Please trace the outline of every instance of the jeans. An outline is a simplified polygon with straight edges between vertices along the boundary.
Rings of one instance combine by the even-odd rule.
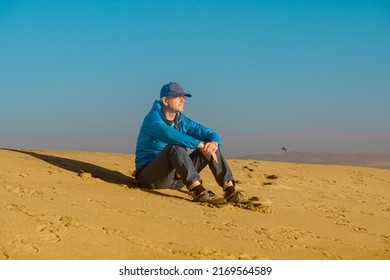
[[[180,189],[184,186],[190,187],[195,181],[199,180],[201,181],[199,173],[208,165],[217,183],[223,188],[229,181],[235,182],[231,171],[227,163],[220,150],[216,152],[218,163],[213,160],[208,160],[199,149],[194,150],[190,155],[184,147],[174,145],[169,145],[157,156],[137,174],[137,179],[141,187],[152,189]]]

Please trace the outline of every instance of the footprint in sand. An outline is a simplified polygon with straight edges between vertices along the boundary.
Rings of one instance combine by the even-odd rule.
[[[320,238],[319,236],[315,236],[312,232],[306,231],[285,227],[275,227],[270,229],[264,228],[258,228],[254,230],[260,237],[256,242],[257,246],[264,249],[268,250],[279,251],[284,251],[288,250],[292,248],[306,248],[306,240],[316,240]]]
[[[338,220],[334,222],[337,225],[341,225],[346,226],[350,228],[356,232],[367,233],[368,231],[368,230],[362,227],[350,225],[352,224],[348,221],[344,220]]]
[[[333,207],[323,204],[317,204],[313,205],[310,205],[306,207],[305,208],[309,210],[319,210],[323,212],[324,212],[326,218],[336,220],[336,223],[335,221],[336,224],[338,219],[339,220],[346,217],[346,213],[348,212],[345,208],[341,207]]]
[[[6,251],[1,248],[0,249],[0,260],[8,260],[9,258],[9,256],[6,252]]]
[[[177,218],[173,217],[168,217],[168,220],[170,220],[181,225],[188,226],[192,226],[193,224],[190,220],[186,219]]]
[[[213,223],[209,222],[205,222],[206,225],[211,227],[208,228],[212,231],[218,231],[222,236],[231,238],[230,234],[231,230],[230,228],[238,228],[238,226],[232,223],[232,221],[221,224],[217,225],[216,225]]]
[[[348,211],[342,207],[330,207],[323,204],[319,205],[313,205],[306,209],[314,209],[323,211],[325,214],[325,218],[332,220],[334,224],[349,227],[356,232],[368,232],[368,230],[362,227],[353,225],[347,220],[346,219],[346,215]]]
[[[71,227],[78,228],[78,229],[83,227],[83,224],[78,221],[77,219],[66,216],[62,216],[57,220],[59,220],[59,224],[64,227],[67,228]]]
[[[229,237],[229,235],[225,234],[231,231],[230,230],[226,228],[220,227],[211,227],[211,230],[215,230],[221,232],[221,235],[222,233],[225,237]]]
[[[363,232],[361,233],[365,232],[368,232],[368,230],[362,227],[356,226],[351,226],[352,229],[356,232]]]
[[[58,173],[56,174],[61,173],[62,173],[62,169],[58,167],[54,167],[51,165],[49,165],[45,167],[46,169],[46,171],[48,175],[52,175]]]
[[[41,225],[36,228],[36,230],[38,233],[38,235],[46,241],[48,241],[52,243],[57,243],[61,241],[60,235],[59,234],[59,230],[55,228],[54,229],[49,227],[45,225]]]
[[[18,175],[23,178],[25,178],[29,176],[30,176],[30,174],[25,172],[21,173]]]
[[[381,241],[387,245],[390,245],[390,237],[389,237],[385,235],[377,235],[377,237],[379,237]]]
[[[4,187],[6,191],[14,193],[18,196],[21,197],[37,197],[42,196],[42,192],[30,190],[21,185],[17,185],[19,186],[8,186]]]
[[[205,211],[201,213],[203,215],[209,217],[214,217],[219,216],[213,211]]]
[[[374,216],[374,213],[365,211],[360,211],[360,213],[361,213],[368,216]]]
[[[39,249],[31,244],[30,242],[25,240],[25,239],[18,237],[17,238],[9,242],[8,244],[12,246],[15,250],[15,251],[19,251],[23,253],[30,254],[35,254],[39,253]]]

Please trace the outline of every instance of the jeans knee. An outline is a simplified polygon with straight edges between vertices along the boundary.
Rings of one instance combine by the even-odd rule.
[[[168,149],[170,153],[176,152],[180,153],[184,152],[188,153],[187,152],[186,148],[182,147],[182,146],[170,144],[170,145],[167,146],[167,150]]]

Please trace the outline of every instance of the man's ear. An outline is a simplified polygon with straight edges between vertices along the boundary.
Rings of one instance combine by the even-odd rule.
[[[161,98],[161,101],[164,106],[167,106],[168,104],[167,96],[166,98],[165,96]]]

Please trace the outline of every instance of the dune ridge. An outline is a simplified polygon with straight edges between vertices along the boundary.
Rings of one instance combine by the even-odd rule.
[[[243,159],[252,159],[266,161],[282,162],[301,163],[317,164],[328,165],[334,165],[357,166],[379,168],[390,169],[390,154],[380,154],[358,153],[353,154],[341,153],[335,153],[321,152],[322,153],[307,152],[291,151],[280,154],[257,154],[242,156],[238,158]]]
[[[138,188],[132,174],[134,170],[134,155],[93,152],[35,150],[20,149],[0,149],[1,166],[0,171],[0,259],[230,259],[390,259],[390,170],[363,167],[318,165],[234,159],[228,161],[238,182],[237,187],[248,197],[259,197],[262,208],[244,209],[229,204],[218,207],[191,202],[185,191],[158,190],[145,190]],[[218,194],[223,193],[213,180],[209,171],[201,173],[206,186]]]

